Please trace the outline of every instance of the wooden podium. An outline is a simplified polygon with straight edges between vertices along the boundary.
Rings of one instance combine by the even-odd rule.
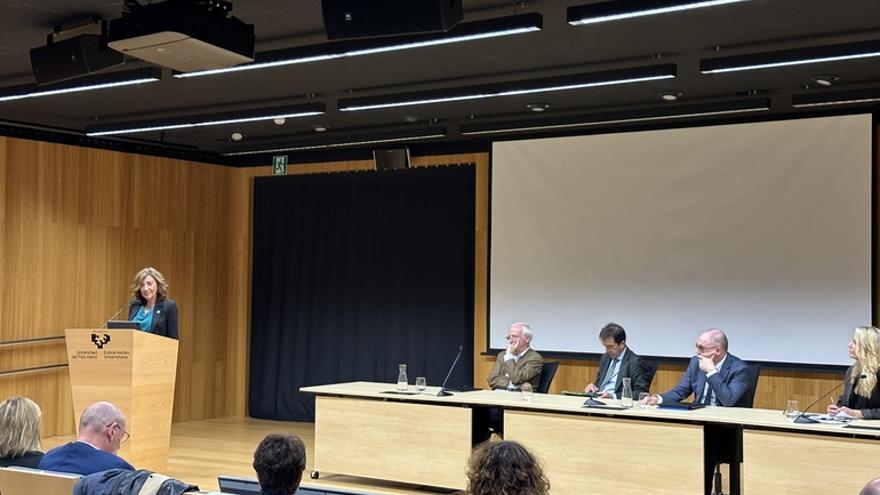
[[[167,468],[177,363],[178,340],[134,330],[83,329],[65,329],[66,343],[75,420],[78,428],[79,417],[85,408],[96,401],[109,401],[124,411],[129,439],[117,453],[136,468],[164,472]]]

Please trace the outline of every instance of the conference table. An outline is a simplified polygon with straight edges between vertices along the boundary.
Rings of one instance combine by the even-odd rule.
[[[314,468],[317,473],[333,473],[459,490],[466,488],[466,465],[472,449],[472,423],[475,408],[496,407],[504,409],[505,439],[520,442],[538,456],[550,481],[552,495],[644,493],[669,494],[701,494],[703,490],[704,427],[708,425],[737,425],[743,428],[742,492],[751,495],[766,494],[857,493],[867,481],[880,476],[880,422],[856,421],[849,424],[795,424],[778,410],[714,407],[691,410],[634,407],[627,409],[584,407],[582,397],[534,393],[528,402],[518,392],[490,391],[463,392],[437,398],[437,386],[418,394],[411,386],[406,394],[399,394],[394,383],[354,382],[304,387],[299,390],[316,395]],[[619,406],[619,401],[602,399],[609,406]]]

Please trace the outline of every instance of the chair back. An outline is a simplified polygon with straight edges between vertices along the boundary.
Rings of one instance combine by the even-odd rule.
[[[650,387],[653,381],[655,375],[658,368],[659,363],[655,361],[642,359],[641,363],[644,370],[648,389],[650,390]]]
[[[64,473],[19,467],[0,468],[0,494],[4,495],[27,494],[54,495],[71,495],[74,484],[82,477],[76,474]]]
[[[554,362],[546,362],[543,364],[539,383],[537,391],[539,393],[548,393],[550,386],[559,366],[559,361]]]
[[[760,373],[761,365],[757,363],[746,362],[748,368],[749,378],[749,387],[741,400],[735,405],[738,407],[746,407],[751,408],[753,406],[757,385]]]

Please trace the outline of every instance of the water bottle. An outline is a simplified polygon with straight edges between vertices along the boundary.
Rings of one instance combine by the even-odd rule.
[[[398,391],[405,391],[408,389],[407,366],[406,364],[399,364],[399,372],[397,384]]]
[[[631,379],[627,377],[622,379],[623,385],[621,397],[621,406],[627,408],[631,408],[633,405],[633,400],[631,384]]]

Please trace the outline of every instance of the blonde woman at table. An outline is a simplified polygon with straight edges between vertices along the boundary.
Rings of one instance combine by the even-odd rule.
[[[848,345],[849,356],[856,362],[846,370],[844,392],[838,399],[837,403],[828,406],[827,411],[829,415],[836,415],[841,412],[851,417],[861,419],[880,419],[880,390],[878,386],[880,367],[880,330],[872,326],[863,326],[855,329],[854,334]]]

